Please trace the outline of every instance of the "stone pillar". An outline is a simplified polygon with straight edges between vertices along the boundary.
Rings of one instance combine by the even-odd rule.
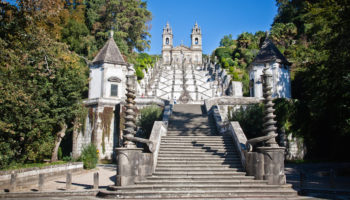
[[[127,92],[126,97],[127,95],[126,104],[126,112],[125,121],[124,126],[125,124],[125,129],[123,130],[124,138],[124,147],[129,148],[136,148],[136,144],[128,138],[133,137],[136,133],[136,128],[137,128],[135,124],[136,120],[136,115],[134,111],[135,105],[134,107],[135,103],[134,99],[136,98],[135,93],[135,76],[130,74],[131,75],[127,75],[127,89],[126,87]]]
[[[43,191],[44,182],[45,176],[44,174],[39,174],[38,189],[38,191]]]
[[[72,181],[72,173],[71,172],[67,172],[66,177],[66,190],[70,190],[71,189]]]
[[[248,152],[246,155],[246,171],[248,176],[255,176],[255,179],[258,180],[263,180],[264,172],[264,157],[261,153],[255,152]]]
[[[15,173],[11,173],[10,186],[10,187],[9,191],[12,192],[16,192],[17,188],[17,174]]]
[[[140,155],[142,152],[142,148],[137,148],[135,143],[130,139],[133,138],[136,133],[136,124],[135,126],[136,119],[136,115],[134,111],[135,105],[135,77],[132,70],[129,65],[128,69],[129,71],[127,78],[127,86],[126,91],[127,89],[126,111],[125,124],[124,122],[125,128],[123,131],[123,147],[119,148],[116,148],[117,156],[117,170],[116,181],[115,186],[122,186],[131,185],[135,183],[135,179],[138,175],[139,159]]]
[[[93,176],[93,189],[98,189],[99,187],[99,173],[97,172],[95,172]]]
[[[276,133],[277,128],[275,127],[276,121],[274,120],[275,116],[273,113],[274,112],[272,98],[272,91],[271,93],[272,85],[272,75],[268,68],[266,63],[263,72],[263,93],[265,106],[265,110],[264,114],[265,114],[263,126],[264,127],[263,132],[266,136],[270,136],[272,137],[265,142],[266,146],[257,148],[257,151],[263,155],[264,174],[263,179],[268,181],[268,184],[279,185],[286,184],[286,179],[284,171],[284,156],[285,148],[278,145],[275,139]]]
[[[284,171],[284,154],[285,148],[283,147],[258,147],[257,150],[263,157],[263,167],[264,171],[263,180],[267,180],[268,184],[275,185],[281,185],[286,184],[286,179]]]
[[[142,152],[142,148],[117,148],[117,158],[118,162],[117,165],[116,186],[123,186],[132,185],[136,182],[135,181],[139,175],[138,170],[139,166],[139,159],[140,155]]]
[[[275,111],[273,108],[274,104],[272,101],[272,90],[271,92],[272,86],[272,75],[270,70],[268,70],[268,66],[269,65],[265,64],[265,68],[263,69],[263,73],[262,77],[263,81],[263,93],[265,108],[264,114],[265,114],[263,126],[263,131],[264,135],[268,136],[272,136],[276,134],[276,129],[277,131],[276,125],[275,127],[276,121],[273,119],[276,117],[273,112]],[[270,139],[266,141],[266,146],[273,147],[279,147],[275,139],[275,137],[271,137]]]

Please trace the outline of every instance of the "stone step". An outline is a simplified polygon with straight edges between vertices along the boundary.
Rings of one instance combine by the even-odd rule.
[[[179,148],[178,152],[176,149],[167,149],[161,148],[160,151],[160,153],[169,154],[175,153],[182,154],[193,153],[197,154],[196,153],[200,154],[203,153],[209,153],[213,154],[218,153],[236,153],[238,156],[238,152],[234,149],[219,149],[215,150],[199,149],[198,149],[180,150]]]
[[[191,167],[195,168],[198,167],[203,168],[218,167],[235,168],[241,168],[241,165],[236,165],[236,166],[228,164],[219,164],[215,163],[199,164],[192,163],[188,164],[178,163],[173,163],[167,164],[159,163],[161,164],[157,164],[157,168],[169,168],[173,167],[180,168],[187,168]]]
[[[159,148],[162,150],[169,150],[171,149],[175,151],[179,151],[181,150],[185,151],[200,150],[208,150],[206,151],[214,150],[212,151],[219,150],[235,150],[237,149],[233,146],[221,146],[223,145],[217,146],[210,146],[212,147],[206,146],[193,146],[189,145],[185,146],[169,145],[164,145]]]
[[[190,136],[210,136],[214,134],[214,132],[212,133],[178,133],[174,134],[172,133],[167,135],[172,136],[178,136],[176,137],[181,136],[185,136],[183,137]]]
[[[193,147],[208,148],[229,147],[234,148],[234,145],[232,144],[226,144],[211,142],[210,144],[209,142],[205,143],[193,143],[195,144],[189,143],[179,143],[171,142],[173,143],[168,142],[170,143],[162,143],[161,142],[160,147],[172,147],[177,146],[185,148]]]
[[[112,198],[122,198],[126,199],[135,198],[146,199],[144,198],[154,199],[158,198],[159,199],[171,198],[172,199],[182,199],[186,198],[193,199],[202,199],[215,198],[213,199],[222,198],[239,198],[243,199],[250,198],[260,199],[263,197],[270,199],[274,198],[281,199],[282,196],[284,200],[288,197],[296,197],[297,193],[290,189],[286,190],[282,189],[272,190],[267,191],[250,189],[250,190],[243,189],[231,190],[232,189],[226,190],[217,190],[212,190],[187,191],[162,191],[156,190],[134,191],[104,191],[99,193],[99,197]]]
[[[191,172],[210,172],[214,171],[219,172],[233,172],[242,171],[242,168],[230,168],[222,166],[220,167],[191,167],[193,166],[185,167],[159,167],[158,165],[155,171],[156,172],[175,172],[173,171],[186,173]]]
[[[168,151],[184,152],[206,152],[211,153],[219,151],[224,151],[233,152],[237,153],[236,148],[233,146],[216,146],[212,147],[208,146],[203,146],[183,145],[176,147],[173,145],[165,145],[165,144],[160,146],[160,151]]]
[[[229,149],[220,148],[222,149],[208,149],[194,148],[185,150],[173,149],[169,149],[161,148],[160,151],[160,153],[175,154],[191,154],[189,153],[198,154],[205,154],[212,155],[218,153],[223,154],[221,153],[226,153],[237,154],[238,156],[238,152],[233,148]]]
[[[186,145],[205,145],[210,146],[212,144],[225,146],[223,145],[231,145],[232,147],[233,143],[232,142],[220,141],[178,141],[172,140],[170,141],[163,141],[160,143],[165,145],[168,144],[183,145],[181,144]]]
[[[281,185],[275,185],[259,184],[255,185],[245,184],[225,184],[219,186],[215,184],[194,184],[190,185],[186,184],[181,184],[177,185],[167,184],[156,185],[140,184],[120,187],[116,186],[109,188],[113,190],[130,191],[148,191],[152,190],[159,191],[187,191],[191,192],[196,191],[226,191],[231,190],[232,192],[239,191],[247,191],[247,192],[251,190],[256,191],[272,191],[276,190],[288,192],[296,192],[291,189],[291,184]]]
[[[226,181],[233,180],[253,180],[256,178],[253,176],[247,176],[239,174],[240,175],[212,175],[192,176],[184,175],[172,176],[168,176],[164,175],[160,176],[156,176],[154,175],[147,177],[147,180],[153,180],[172,181],[180,181],[184,182],[195,181],[209,181],[214,182],[220,180],[228,180]]]
[[[178,115],[175,114],[177,113],[173,114],[170,118],[169,123],[175,123],[180,122],[185,123],[183,122],[188,123],[197,123],[195,122],[207,123],[209,122],[207,117],[202,116],[198,115],[197,117],[192,117],[194,116],[189,117]]]
[[[176,143],[176,144],[180,143],[187,144],[203,144],[201,143],[210,144],[220,144],[233,145],[234,143],[230,140],[215,140],[217,139],[211,140],[205,140],[201,139],[195,140],[177,140],[173,139],[169,140],[165,139],[167,140],[163,140],[162,139],[161,144],[165,143],[164,144]]]
[[[188,153],[190,154],[173,154],[159,153],[159,158],[185,158],[183,159],[190,158],[188,159],[195,158],[215,158],[223,158],[240,159],[239,155],[238,155],[235,153],[208,153],[194,154]]]
[[[184,139],[190,139],[188,140],[195,139],[228,139],[232,137],[222,136],[218,136],[214,135],[208,136],[170,136],[166,135],[168,136],[163,136],[162,139],[179,139],[177,138]]]
[[[143,184],[162,185],[194,185],[198,184],[203,185],[209,185],[213,184],[218,185],[229,185],[248,184],[252,185],[267,184],[267,181],[263,180],[252,180],[248,179],[238,180],[233,179],[233,180],[209,180],[186,180],[186,182],[182,180],[174,180],[171,179],[167,180],[150,180],[136,181],[136,184]]]
[[[211,129],[212,127],[206,124],[187,124],[177,125],[169,124],[168,126],[168,130],[172,131],[173,130],[185,130],[202,129]]]
[[[196,160],[190,159],[186,160],[176,159],[159,159],[158,162],[158,164],[194,164],[225,164],[234,165],[238,164],[241,165],[241,163],[240,159],[230,160],[229,161],[224,159],[219,160],[217,159],[212,160],[210,159],[203,160],[205,159],[200,160]]]
[[[215,176],[220,175],[235,176],[233,175],[240,176],[245,176],[246,173],[245,172],[227,171],[204,171],[206,172],[198,171],[180,172],[174,171],[170,171],[172,172],[156,172],[152,174],[155,176],[178,176],[182,175],[193,176]]]
[[[172,142],[184,142],[188,143],[199,142],[218,142],[233,143],[232,139],[226,138],[228,139],[220,138],[188,138],[183,138],[179,137],[181,138],[163,138],[162,137],[161,142],[167,142],[165,143]]]
[[[195,129],[179,130],[175,129],[175,130],[168,129],[167,134],[167,136],[170,136],[175,134],[179,136],[186,137],[181,135],[192,134],[210,134],[207,136],[214,136],[216,135],[211,133],[215,133],[214,130],[208,129]]]
[[[206,158],[210,158],[215,159],[213,158],[234,159],[240,159],[240,156],[236,153],[230,152],[232,153],[213,153],[207,152],[209,153],[203,152],[205,153],[197,154],[190,154],[192,153],[186,154],[171,154],[161,153],[159,154],[159,158],[185,158],[183,159],[187,158],[191,159],[192,158],[200,158],[198,159]]]
[[[171,131],[184,131],[199,132],[211,131],[210,127],[192,127],[190,128],[181,126],[171,127],[173,126],[168,126],[168,132]]]

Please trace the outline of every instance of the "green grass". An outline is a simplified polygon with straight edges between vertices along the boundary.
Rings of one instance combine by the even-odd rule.
[[[101,164],[113,164],[113,161],[111,160],[105,159],[100,160],[98,163]]]
[[[56,161],[58,162],[46,163],[30,163],[24,164],[20,163],[14,164],[2,169],[0,169],[0,171],[13,170],[28,168],[32,168],[37,167],[42,168],[48,166],[54,165],[63,164],[67,163],[67,161]]]

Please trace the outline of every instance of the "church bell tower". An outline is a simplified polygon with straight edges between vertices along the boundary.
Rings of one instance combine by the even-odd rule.
[[[173,46],[173,37],[172,30],[168,22],[167,22],[166,26],[163,28],[163,32],[162,36],[163,38],[162,49],[162,53],[163,63],[166,64],[170,64],[171,62],[171,53],[170,53]]]
[[[201,30],[197,23],[198,22],[196,22],[192,30],[191,37],[191,49],[197,50],[201,50],[202,48],[202,41]]]
[[[197,23],[197,21],[192,29],[191,38],[191,49],[193,53],[192,54],[192,59],[194,64],[202,64],[202,39],[201,30]]]

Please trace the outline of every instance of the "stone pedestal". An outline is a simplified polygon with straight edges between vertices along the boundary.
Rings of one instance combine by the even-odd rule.
[[[142,148],[116,148],[117,154],[117,170],[116,181],[115,185],[118,186],[123,186],[130,185],[134,184],[135,178],[140,175],[138,173],[139,157],[142,152]]]
[[[246,171],[248,176],[254,176],[256,180],[263,180],[264,172],[264,155],[258,152],[249,152],[247,153],[246,154]]]
[[[143,180],[147,176],[152,175],[153,167],[153,153],[146,153],[142,152],[143,148],[116,148],[117,154],[117,170],[116,181],[115,186],[124,186],[131,185],[135,184],[135,181]]]
[[[284,154],[285,148],[283,147],[258,147],[257,149],[258,153],[262,154],[263,156],[263,180],[267,180],[268,184],[275,185],[281,185],[286,184],[286,179],[284,171]]]

